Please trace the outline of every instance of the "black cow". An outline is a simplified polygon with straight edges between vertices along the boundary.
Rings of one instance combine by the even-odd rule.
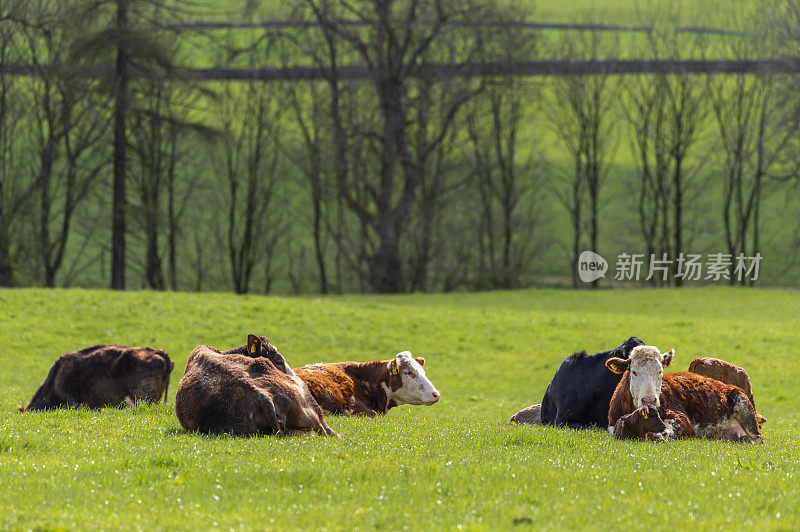
[[[542,400],[541,411],[541,423],[545,424],[566,426],[577,429],[594,426],[606,429],[608,422],[609,403],[621,376],[608,371],[605,365],[606,360],[613,357],[627,359],[632,349],[645,343],[637,337],[630,337],[627,341],[612,350],[600,352],[590,355],[584,351],[573,354],[564,359],[548,386]]]

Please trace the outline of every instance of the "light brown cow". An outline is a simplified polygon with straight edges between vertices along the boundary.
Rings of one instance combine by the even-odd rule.
[[[28,405],[18,409],[24,411],[76,407],[82,405],[92,408],[101,408],[105,406],[132,406],[135,401],[157,402],[163,394],[166,403],[170,374],[175,364],[164,351],[148,347],[134,347],[115,345],[97,345],[63,355],[53,364],[45,380],[36,392]]]
[[[541,424],[541,404],[535,404],[521,410],[511,417],[510,422],[521,424]]]
[[[268,357],[255,357],[223,352],[210,346],[197,346],[191,354],[176,395],[176,415],[185,430],[216,434],[246,435],[265,434],[283,435],[289,432],[313,430],[325,435],[337,436],[324,420],[321,410],[303,381],[278,369]]]

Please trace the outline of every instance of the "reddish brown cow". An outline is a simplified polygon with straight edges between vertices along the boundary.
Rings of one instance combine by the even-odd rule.
[[[180,382],[176,398],[176,415],[185,430],[216,434],[226,433],[236,435],[274,434],[279,436],[288,432],[313,430],[326,435],[336,435],[325,422],[321,410],[303,381],[278,369],[268,357],[254,357],[231,353],[225,353],[208,346],[197,346],[190,355],[184,375]]]
[[[721,359],[712,357],[704,357],[693,360],[689,367],[689,372],[695,373],[701,375],[738,387],[744,391],[750,401],[755,405],[750,378],[746,370],[743,368]],[[756,418],[760,426],[766,423],[767,419],[756,412]]]
[[[736,386],[743,390],[750,400],[754,405],[754,398],[752,392],[751,381],[745,369],[718,358],[708,357],[694,359],[689,366],[689,372],[696,373],[729,384]]]
[[[295,369],[296,374],[306,383],[320,406],[324,412],[334,414],[374,416],[387,413],[389,409],[403,404],[422,405],[430,405],[438,401],[440,397],[439,392],[427,378],[423,367],[425,360],[421,357],[415,358],[406,350],[390,360],[378,360],[366,363],[349,362],[317,364]]]
[[[53,364],[45,380],[36,392],[27,406],[18,409],[26,411],[68,407],[86,406],[90,408],[100,408],[106,406],[132,406],[135,401],[157,402],[163,394],[166,403],[170,373],[175,365],[164,351],[148,347],[134,347],[114,345],[97,345],[63,355]]]
[[[661,433],[649,432],[646,437],[655,441],[683,437],[702,437],[732,441],[746,441],[757,443],[763,442],[754,407],[746,395],[740,388],[690,372],[663,374],[662,368],[669,365],[674,354],[672,350],[662,355],[654,346],[637,346],[631,353],[629,359],[612,358],[605,362],[610,371],[624,374],[611,400],[608,421],[609,431],[613,432],[618,419],[646,405],[655,406],[666,427]]]

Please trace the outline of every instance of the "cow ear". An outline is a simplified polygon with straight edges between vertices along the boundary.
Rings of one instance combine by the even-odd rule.
[[[662,355],[662,367],[666,367],[670,365],[675,353],[674,354],[674,349],[670,349],[670,350]]]
[[[399,369],[398,364],[396,359],[392,359],[388,364],[387,366],[390,373],[391,374],[398,375],[399,373]]]
[[[423,357],[416,357],[415,360],[421,365],[419,366],[424,366],[425,362],[425,358]]]
[[[261,341],[259,337],[253,334],[249,334],[247,341],[247,349],[249,353],[254,354],[259,352],[261,347]]]
[[[613,357],[608,359],[605,363],[606,367],[612,372],[617,374],[621,374],[625,372],[628,368],[630,364],[630,359],[624,359]]]

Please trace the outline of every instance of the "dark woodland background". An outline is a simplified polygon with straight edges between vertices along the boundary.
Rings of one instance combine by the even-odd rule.
[[[576,259],[583,249],[596,250],[612,263],[621,252],[677,256],[683,253],[763,254],[759,285],[800,286],[800,173],[800,1],[750,2],[751,9],[715,10],[703,21],[670,2],[632,13],[630,25],[608,26],[591,19],[538,24],[535,3],[463,0],[302,0],[243,4],[226,10],[179,0],[2,0],[0,7],[0,286],[66,286],[295,293],[388,292],[474,290],[542,285],[584,286],[576,277]]]

